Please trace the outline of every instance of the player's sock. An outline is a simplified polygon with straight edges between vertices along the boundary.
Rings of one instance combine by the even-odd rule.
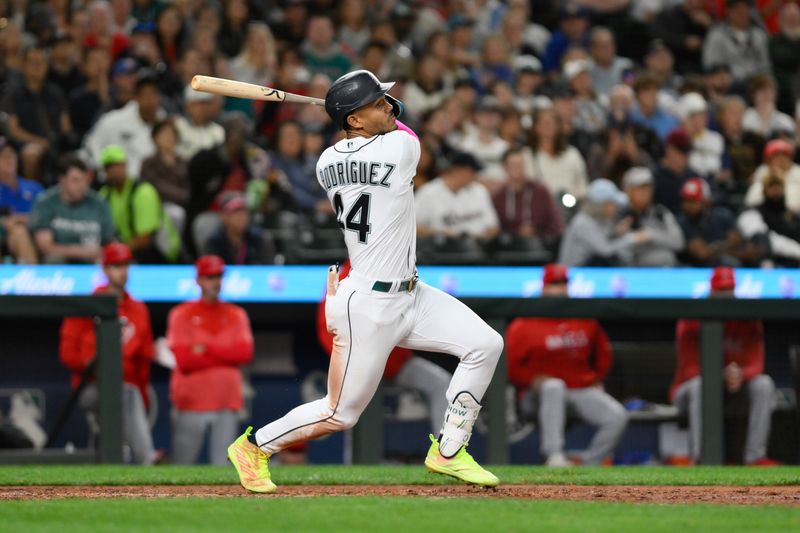
[[[466,390],[456,395],[452,403],[448,405],[444,423],[439,437],[439,453],[446,458],[450,458],[456,455],[462,447],[467,445],[471,437],[473,427],[481,407],[477,400]]]

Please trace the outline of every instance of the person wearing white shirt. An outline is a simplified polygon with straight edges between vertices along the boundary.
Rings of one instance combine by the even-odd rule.
[[[608,95],[614,85],[620,83],[623,73],[627,70],[633,68],[633,63],[630,59],[622,57],[616,55],[616,45],[614,36],[608,28],[602,27],[596,27],[590,33],[590,51],[593,61],[591,68],[592,86],[599,95]]]
[[[764,149],[764,163],[757,168],[753,175],[752,183],[747,192],[745,199],[745,205],[749,207],[762,205],[764,199],[763,192],[764,180],[769,176],[774,176],[780,178],[784,181],[786,206],[791,212],[800,213],[800,166],[793,162],[794,152],[794,146],[786,140],[776,139],[768,142]]]
[[[488,96],[483,98],[479,103],[474,114],[474,126],[468,129],[467,133],[457,145],[457,149],[471,154],[477,158],[483,168],[480,174],[481,178],[494,189],[494,185],[500,186],[504,176],[502,164],[502,156],[509,147],[509,143],[499,137],[498,131],[502,119],[495,97]]]
[[[746,111],[743,118],[742,126],[745,131],[751,131],[767,138],[778,132],[794,132],[795,126],[794,122],[790,116],[777,110],[776,107],[777,91],[775,80],[767,74],[758,74],[751,79],[749,85],[749,96],[754,105]]]
[[[543,108],[536,111],[533,125],[530,145],[533,152],[533,174],[535,179],[543,183],[555,198],[566,192],[578,199],[582,199],[586,193],[588,181],[586,164],[578,149],[566,143],[558,117],[552,108]]]
[[[189,161],[197,152],[223,144],[225,137],[224,128],[212,120],[218,109],[218,98],[212,94],[193,90],[191,86],[187,85],[184,91],[184,98],[185,116],[180,116],[176,119],[175,123],[179,136],[179,143],[175,150],[184,160]]]
[[[722,170],[722,158],[725,147],[724,137],[717,132],[708,129],[708,106],[706,101],[699,93],[687,93],[681,97],[678,103],[678,112],[686,132],[692,140],[692,149],[689,160],[689,166],[704,177],[713,179],[717,178]]]

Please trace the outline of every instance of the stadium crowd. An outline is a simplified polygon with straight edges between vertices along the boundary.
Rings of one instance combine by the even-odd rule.
[[[469,1],[281,0],[172,0],[0,1],[0,87],[3,94],[0,151],[0,246],[6,262],[98,262],[102,245],[114,240],[128,244],[139,263],[189,262],[206,253],[219,254],[229,264],[333,261],[345,255],[336,216],[317,181],[314,162],[339,134],[322,107],[222,98],[192,90],[189,83],[195,73],[226,77],[322,98],[334,78],[359,67],[397,83],[391,93],[405,103],[404,120],[419,133],[423,149],[416,179],[420,262],[540,264],[556,259],[569,265],[728,266],[796,265],[800,259],[800,158],[796,149],[800,6],[791,0],[491,0]]]

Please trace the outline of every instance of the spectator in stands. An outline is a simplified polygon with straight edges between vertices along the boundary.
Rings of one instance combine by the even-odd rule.
[[[121,146],[127,155],[127,163],[129,171],[133,176],[139,177],[143,160],[156,152],[152,137],[152,128],[155,123],[166,118],[166,113],[160,106],[161,93],[156,78],[146,74],[137,79],[134,99],[121,108],[102,115],[84,140],[84,145],[100,168],[102,164],[100,155],[104,147],[113,144]]]
[[[489,194],[485,187],[476,181],[477,174],[482,168],[476,157],[466,153],[458,153],[453,156],[449,167],[441,176],[422,187],[417,191],[415,199],[418,236],[422,238],[431,237],[478,239],[486,241],[494,238],[499,232],[499,223]]]
[[[111,96],[109,82],[110,56],[107,50],[100,48],[88,48],[83,51],[83,70],[86,80],[69,94],[68,107],[71,122],[77,135],[81,138],[89,131],[101,109],[111,104]]]
[[[633,167],[623,176],[623,188],[629,200],[629,208],[622,214],[620,224],[635,231],[642,230],[641,239],[633,246],[631,266],[675,266],[677,262],[676,254],[684,249],[685,242],[681,230],[674,216],[665,206],[653,203],[653,174],[647,167]]]
[[[97,288],[93,294],[108,294],[116,296],[121,328],[120,332],[123,376],[122,397],[122,420],[123,442],[130,447],[133,462],[144,465],[154,464],[164,457],[155,450],[147,414],[151,399],[147,393],[150,379],[150,366],[155,354],[150,316],[145,304],[131,296],[126,290],[129,266],[133,258],[130,249],[124,244],[112,243],[105,246],[102,251],[102,267],[107,283]],[[94,381],[96,362],[98,355],[94,320],[89,317],[67,317],[61,324],[59,358],[72,372],[72,386],[77,387],[82,383],[88,383],[80,394],[79,401],[82,408],[90,414],[90,426],[96,426],[97,414],[100,399],[97,386]]]
[[[655,76],[659,81],[658,106],[667,112],[674,113],[675,104],[680,95],[680,89],[684,83],[683,77],[675,72],[675,58],[673,53],[663,40],[655,39],[649,43],[644,58],[645,71],[641,75]]]
[[[547,466],[597,465],[607,460],[622,437],[628,418],[625,408],[605,391],[602,383],[612,366],[612,348],[606,333],[597,321],[592,319],[518,318],[510,323],[505,336],[507,351],[509,380],[516,386],[523,415],[537,419],[541,433],[540,447]],[[597,428],[589,448],[570,457],[566,456],[564,450],[564,434],[568,412]],[[549,264],[544,267],[542,282],[542,297],[555,298],[568,298],[568,274],[566,265]]]
[[[709,32],[703,44],[703,66],[708,67],[717,64],[726,64],[730,66],[734,80],[743,81],[756,74],[770,71],[771,67],[768,48],[768,37],[765,31],[753,23],[751,19],[749,0],[726,0],[726,22],[720,22],[714,25]]]
[[[58,87],[47,81],[48,63],[48,51],[44,48],[33,46],[24,49],[22,71],[24,77],[20,82],[11,86],[5,96],[3,107],[8,116],[8,129],[10,140],[20,146],[20,156],[22,161],[23,175],[37,181],[47,181],[45,174],[46,159],[49,155],[56,154],[62,147],[69,148],[71,143],[70,137],[72,129],[64,97]]]
[[[444,414],[447,410],[447,403],[442,391],[447,389],[450,380],[451,374],[438,365],[420,356],[416,356],[412,350],[405,348],[395,347],[390,354],[385,366],[383,377],[384,381],[389,381],[401,387],[420,391],[424,396],[429,408],[429,421],[432,433],[437,434],[441,430]],[[318,306],[317,311],[317,338],[326,355],[331,356],[335,350],[333,332],[328,329],[325,310],[327,298],[335,294],[335,287],[329,287],[325,296]],[[348,276],[351,268],[349,259],[339,269],[339,283]]]
[[[355,59],[366,46],[370,36],[369,28],[366,9],[363,0],[345,0],[339,4],[338,15],[340,24],[338,31],[338,39],[342,46],[343,52],[351,59]],[[375,72],[379,79],[384,79],[380,75]]]
[[[173,462],[177,464],[192,464],[196,462],[208,435],[209,463],[216,465],[225,465],[227,447],[236,437],[239,424],[239,412],[243,407],[243,381],[241,367],[252,360],[254,348],[253,336],[247,313],[240,307],[220,300],[224,263],[220,257],[206,254],[196,261],[197,280],[201,293],[199,300],[183,303],[173,308],[169,314],[167,330],[167,342],[177,361],[171,377],[170,396],[174,409],[172,432],[173,436]]]
[[[503,81],[510,84],[513,80],[513,72],[510,65],[510,60],[507,42],[503,36],[495,35],[489,35],[483,42],[482,46],[481,61],[479,65],[471,69],[470,76],[481,94],[486,94],[494,83],[498,81]]]
[[[763,199],[760,204],[744,211],[739,217],[738,222],[739,230],[746,239],[752,240],[757,243],[768,243],[772,262],[777,264],[795,267],[800,265],[800,215],[788,209],[785,194],[785,179],[773,174],[768,174],[761,182],[763,189]],[[763,266],[770,266],[769,262]]]
[[[720,134],[708,128],[708,107],[706,101],[700,94],[692,92],[682,96],[678,103],[678,113],[682,121],[683,127],[692,141],[692,149],[689,159],[689,166],[703,177],[710,180],[715,180],[722,173],[722,159],[724,151],[724,140]]]
[[[36,199],[43,190],[41,185],[37,182],[26,179],[18,175],[18,160],[16,150],[4,137],[0,137],[0,255],[4,255],[3,249],[7,250],[16,262],[22,264],[37,264],[37,254],[30,235],[27,228],[28,216]]]
[[[365,44],[361,51],[358,64],[352,65],[354,70],[361,69],[368,70],[373,73],[380,79],[388,79],[392,74],[388,55],[389,49],[387,45],[380,41],[371,40]],[[438,55],[434,55],[437,59],[441,60]],[[404,100],[408,102],[408,95]]]
[[[79,56],[75,52],[75,47],[71,37],[67,32],[58,32],[50,43],[51,50],[49,67],[47,75],[47,80],[55,86],[59,88],[63,96],[69,95],[72,91],[84,82],[84,78],[77,64],[76,60]]]
[[[680,192],[687,179],[696,175],[689,167],[689,155],[692,150],[692,140],[682,128],[672,130],[666,139],[664,147],[664,155],[654,172],[654,199],[655,203],[663,205],[675,214],[680,211],[681,197]]]
[[[553,33],[544,53],[543,62],[545,72],[552,74],[557,72],[561,64],[561,58],[570,47],[575,46],[588,48],[589,42],[589,37],[588,33],[589,25],[588,13],[585,8],[581,7],[574,3],[570,2],[563,7],[560,16],[560,29]]]
[[[272,86],[274,81],[274,74],[277,68],[277,57],[275,40],[268,26],[262,22],[249,22],[247,27],[245,40],[240,52],[235,58],[230,61],[229,67],[232,78],[237,80],[259,85]],[[227,110],[238,109],[250,114],[253,112],[253,100],[239,99],[228,99],[226,106]]]
[[[130,178],[128,172],[128,160],[125,151],[120,145],[108,145],[101,151],[100,160],[106,176],[107,184],[101,188],[99,193],[108,203],[113,223],[117,234],[121,241],[129,246],[138,263],[156,263],[175,262],[180,252],[181,244],[180,237],[169,217],[165,216],[159,194],[151,183]]]
[[[247,202],[243,194],[236,192],[226,193],[221,206],[221,223],[202,248],[202,252],[219,256],[227,264],[243,265],[268,264],[274,262],[274,252],[271,243],[267,242],[261,229],[251,223]]]
[[[724,206],[713,205],[709,184],[697,177],[686,180],[681,191],[682,207],[678,220],[686,241],[685,257],[688,263],[697,266],[710,266],[725,265],[729,266],[754,265],[762,258],[764,250],[751,241],[745,242],[736,227],[736,219],[732,212]]]
[[[606,111],[599,102],[593,86],[590,71],[592,63],[587,59],[574,59],[564,64],[564,76],[575,95],[577,108],[577,113],[575,119],[575,128],[591,134],[598,134],[606,127]]]
[[[443,62],[433,54],[426,54],[420,59],[415,68],[415,75],[406,87],[404,101],[410,116],[417,119],[431,110],[439,107],[452,90],[451,86],[445,82],[444,76],[445,72]]]
[[[633,122],[644,125],[655,131],[661,140],[665,141],[670,132],[680,125],[679,119],[671,113],[664,111],[659,104],[659,90],[662,82],[656,75],[645,72],[637,78],[633,85],[636,101],[636,108],[631,113],[630,117]]]
[[[751,131],[760,135],[765,138],[769,138],[779,131],[794,132],[794,122],[790,116],[777,110],[776,106],[777,90],[774,79],[767,74],[756,74],[750,80],[748,86],[748,94],[754,105],[745,112],[742,125],[744,130]]]
[[[765,141],[763,136],[753,131],[748,131],[743,128],[743,119],[746,109],[745,100],[739,96],[733,95],[721,100],[718,107],[717,122],[725,143],[725,152],[729,161],[731,176],[730,191],[740,195],[744,195],[759,164]]]
[[[680,4],[663,9],[656,18],[651,27],[653,36],[663,41],[670,49],[675,56],[675,63],[680,73],[701,72],[701,55],[706,34],[714,22],[705,10],[704,0],[684,0]]]
[[[349,71],[351,66],[349,59],[343,52],[340,44],[335,41],[335,33],[332,19],[327,15],[318,11],[310,16],[307,27],[306,38],[302,46],[303,59],[307,67],[314,73],[323,73],[335,80]]]
[[[538,58],[528,55],[524,55],[516,57],[512,64],[515,76],[515,81],[513,86],[514,96],[514,106],[517,111],[523,115],[524,126],[527,128],[532,122],[532,116],[539,103],[543,101],[542,96],[538,94],[545,81],[542,69],[542,65]]]
[[[763,157],[764,163],[758,167],[752,177],[752,184],[749,188],[745,200],[745,206],[757,206],[762,204],[764,197],[763,193],[764,189],[763,185],[767,177],[773,176],[779,178],[783,181],[786,195],[786,207],[793,212],[800,213],[800,165],[794,162],[795,148],[790,142],[780,139],[776,139],[767,143],[764,148]]]
[[[562,194],[569,193],[579,200],[585,196],[588,179],[585,162],[579,151],[575,147],[568,144],[562,130],[562,124],[554,109],[542,108],[535,113],[529,145],[533,153],[535,178],[543,183],[554,197],[558,200]]]
[[[552,242],[558,239],[563,231],[561,216],[547,188],[525,174],[524,150],[520,148],[511,148],[503,155],[503,166],[505,174],[505,183],[493,196],[493,203],[499,219],[501,231],[519,238],[526,239],[536,238],[546,242]]]
[[[89,31],[84,40],[84,45],[88,47],[101,47],[109,50],[113,58],[117,59],[128,46],[129,42],[128,38],[120,29],[115,26],[109,2],[102,0],[94,0],[89,6]],[[140,17],[141,12],[134,11],[134,17],[141,22],[148,22]]]
[[[594,90],[601,96],[608,96],[613,86],[621,82],[624,73],[633,68],[633,63],[630,59],[618,56],[616,46],[615,37],[609,29],[598,25],[590,31],[590,54],[593,61],[590,71]]]
[[[615,266],[629,263],[633,247],[638,242],[642,242],[647,238],[643,230],[631,231],[630,224],[616,225],[619,210],[628,203],[627,196],[619,190],[613,182],[602,177],[591,182],[581,209],[571,220],[562,238],[558,262],[572,266]]]
[[[125,57],[115,61],[112,65],[111,70],[111,108],[118,109],[133,101],[136,93],[136,83],[139,78],[140,63],[132,57]]]
[[[183,95],[185,114],[177,117],[175,121],[179,140],[176,151],[179,156],[188,161],[201,150],[208,149],[220,145],[224,142],[225,134],[223,127],[214,120],[219,111],[219,98],[209,93],[194,90],[190,85],[186,85]]]
[[[502,179],[502,156],[509,147],[508,143],[499,137],[499,129],[502,119],[502,115],[496,99],[492,96],[485,96],[479,101],[474,114],[474,124],[471,124],[466,134],[455,148],[474,155],[482,165],[481,179],[490,187],[490,193],[498,189]]]
[[[152,135],[157,152],[143,161],[140,179],[153,185],[163,204],[164,213],[171,218],[179,235],[183,233],[185,227],[186,211],[189,202],[190,186],[186,160],[176,153],[179,140],[179,136],[175,123],[171,120],[166,120],[154,124]]]
[[[764,334],[762,321],[751,320],[747,321],[725,321],[724,326],[724,368],[722,369],[726,406],[745,400],[749,405],[748,428],[743,460],[745,464],[760,466],[772,466],[780,464],[767,457],[767,446],[770,430],[773,397],[775,386],[771,378],[764,373]],[[676,327],[677,361],[676,373],[670,393],[673,404],[689,416],[691,460],[699,461],[702,444],[700,353],[700,322],[696,320],[679,320]],[[730,267],[717,267],[712,274],[710,285],[712,298],[734,298],[735,281],[734,272]]]
[[[114,239],[114,229],[108,206],[90,187],[92,176],[85,164],[77,158],[68,155],[63,157],[60,163],[58,184],[39,195],[29,217],[28,224],[41,259],[45,263],[93,263],[99,258],[101,246]]]
[[[316,213],[331,214],[332,208],[324,190],[318,183],[315,168],[316,160],[306,155],[304,142],[305,134],[301,125],[293,121],[286,121],[278,127],[274,144],[275,150],[271,155],[271,162],[277,170],[285,175],[285,179],[288,183],[291,197],[295,207],[299,212],[311,215]]]
[[[230,0],[223,4],[222,24],[218,26],[217,39],[217,48],[225,57],[234,57],[240,52],[244,42],[244,33],[242,29],[252,17],[250,11],[250,4],[245,0]]]
[[[778,109],[785,113],[793,113],[798,93],[795,80],[796,74],[800,68],[800,7],[794,2],[786,2],[781,8],[779,17],[780,33],[770,37],[769,46],[770,57],[778,88]]]

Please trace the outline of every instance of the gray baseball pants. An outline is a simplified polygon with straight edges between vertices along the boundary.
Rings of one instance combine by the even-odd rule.
[[[229,410],[208,412],[184,411],[174,410],[172,414],[172,432],[173,436],[172,455],[173,464],[186,465],[195,464],[208,434],[208,446],[209,463],[213,465],[225,465],[227,458],[227,447],[238,437],[239,423],[239,417],[238,412]]]

